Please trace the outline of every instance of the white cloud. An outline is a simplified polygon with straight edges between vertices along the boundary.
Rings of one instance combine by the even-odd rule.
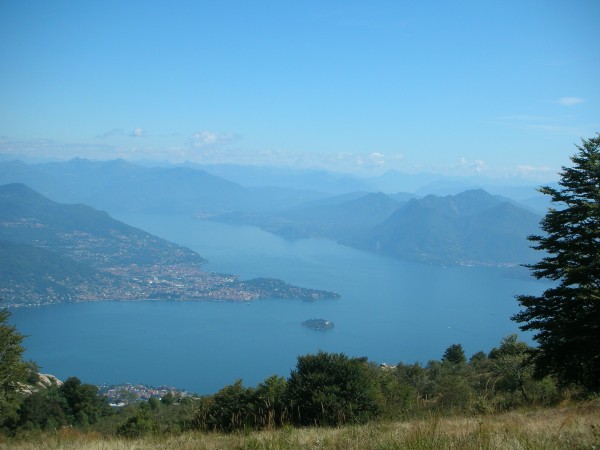
[[[97,138],[102,139],[106,139],[116,137],[124,137],[124,136],[137,138],[138,137],[142,137],[147,136],[147,132],[143,129],[138,127],[132,130],[131,132],[127,133],[121,128],[117,128],[109,130],[96,136]]]
[[[521,165],[517,165],[516,169],[516,173],[520,176],[527,177],[535,177],[543,175],[554,174],[556,173],[556,170],[547,166],[541,166]]]
[[[212,144],[216,142],[218,138],[216,134],[206,131],[200,131],[202,132],[194,133],[192,137],[195,141],[196,146],[208,145]]]
[[[146,135],[146,131],[141,128],[136,128],[128,135],[131,137],[142,137]]]
[[[395,170],[403,172],[426,172],[457,176],[485,176],[495,178],[511,178],[515,177],[540,183],[556,180],[558,171],[555,167],[522,164],[508,167],[491,167],[481,159],[469,160],[463,156],[455,164],[443,165],[407,167],[403,153],[385,153],[380,151],[364,152],[341,151],[324,153],[293,151],[282,149],[265,149],[257,150],[225,145],[218,145],[223,136],[232,136],[200,131],[195,138],[197,145],[193,145],[193,141],[173,143],[166,145],[151,145],[144,140],[128,140],[122,145],[105,144],[67,143],[46,139],[17,140],[4,136],[0,137],[0,160],[13,159],[17,158],[26,161],[35,161],[68,159],[79,157],[95,160],[105,160],[119,158],[135,161],[140,159],[181,163],[187,161],[203,164],[229,164],[267,166],[292,167],[299,169],[313,169],[369,176],[383,173],[389,170]],[[148,145],[138,145],[141,141]]]
[[[112,138],[110,137],[124,136],[124,130],[120,128],[116,128],[107,131],[96,136],[98,138],[103,139]]]
[[[450,165],[450,171],[455,171],[469,173],[475,173],[479,174],[487,170],[488,168],[487,164],[483,160],[477,159],[479,160],[470,161],[463,157],[461,157],[458,163]]]
[[[217,133],[205,130],[193,133],[191,143],[192,147],[196,148],[200,148],[202,147],[220,145],[231,142],[239,138],[237,135],[229,133]]]
[[[236,135],[220,134],[206,131],[195,133],[186,150],[177,152],[177,157],[194,162],[208,164],[222,163],[228,164],[277,166],[292,166],[298,168],[328,170],[339,172],[354,173],[361,172],[367,174],[379,173],[392,169],[400,169],[403,162],[404,155],[400,153],[389,154],[376,151],[364,153],[346,151],[330,152],[313,152],[295,151],[284,149],[253,149],[241,148],[231,145],[220,145],[236,139]]]
[[[577,97],[563,97],[559,99],[558,103],[564,106],[572,106],[583,103],[586,101],[584,99]]]
[[[385,154],[377,152],[372,152],[369,156],[372,164],[377,166],[384,165],[385,163]]]

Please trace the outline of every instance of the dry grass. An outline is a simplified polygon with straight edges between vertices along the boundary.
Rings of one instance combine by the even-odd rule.
[[[227,449],[307,449],[372,450],[397,449],[600,449],[600,404],[595,403],[526,412],[515,412],[477,418],[440,418],[432,417],[426,420],[405,422],[379,423],[338,428],[286,428],[277,430],[235,434],[187,433],[175,436],[152,436],[132,440],[104,437],[96,433],[84,433],[71,429],[63,429],[55,433],[37,435],[18,440],[0,439],[0,449],[28,450],[49,449],[123,450],[152,449],[214,450]]]

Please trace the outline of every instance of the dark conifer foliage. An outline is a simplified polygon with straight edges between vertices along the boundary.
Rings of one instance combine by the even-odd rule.
[[[25,336],[18,332],[15,326],[8,322],[10,315],[8,310],[4,309],[0,311],[0,430],[6,426],[10,426],[17,418],[17,410],[19,401],[18,390],[20,384],[26,382],[29,374],[29,366],[21,359],[25,349],[21,344]]]
[[[463,349],[461,344],[454,344],[447,348],[442,358],[442,361],[451,364],[459,365],[466,364],[466,357]]]
[[[539,191],[550,196],[555,207],[550,209],[540,224],[544,234],[528,237],[535,244],[533,248],[544,252],[544,257],[538,262],[528,266],[537,279],[547,278],[555,283],[540,296],[524,295],[516,297],[524,309],[513,317],[524,331],[533,330],[539,346],[535,354],[536,370],[538,375],[555,374],[562,384],[578,383],[592,390],[600,390],[600,133],[595,138],[584,140],[575,155],[571,157],[573,167],[563,167],[559,188],[543,187]]]

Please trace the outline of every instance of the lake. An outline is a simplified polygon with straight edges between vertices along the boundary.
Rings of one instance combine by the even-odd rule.
[[[319,351],[342,352],[352,356],[367,356],[371,361],[393,363],[438,360],[450,344],[461,343],[468,357],[478,350],[488,351],[507,335],[520,330],[509,318],[519,309],[514,295],[542,292],[546,285],[531,278],[511,278],[507,269],[482,267],[437,267],[388,259],[323,240],[287,240],[252,227],[228,225],[182,217],[130,216],[116,218],[193,249],[209,260],[205,270],[237,274],[244,278],[275,277],[303,287],[332,290],[341,294],[341,299],[313,302],[273,299],[246,303],[195,301],[94,302],[13,309],[11,320],[27,338],[25,357],[39,363],[42,372],[51,373],[62,379],[75,375],[85,382],[97,384],[138,383],[173,386],[202,394],[212,393],[240,378],[248,385],[255,385],[273,373],[288,377],[298,355]],[[331,331],[315,331],[302,326],[301,322],[314,318],[333,320],[335,326]]]

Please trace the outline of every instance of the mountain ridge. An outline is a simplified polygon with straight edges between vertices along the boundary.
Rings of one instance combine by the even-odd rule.
[[[298,190],[274,187],[246,187],[198,168],[180,166],[166,167],[146,167],[122,160],[94,161],[78,158],[63,162],[41,163],[33,165],[22,163],[18,161],[0,162],[0,185],[12,183],[23,183],[47,196],[64,203],[81,203],[113,213],[119,212],[185,214],[209,217],[213,215],[236,211],[264,211],[284,208],[328,196],[323,193],[308,189]]]
[[[478,189],[444,197],[428,196],[422,199],[413,199],[395,212],[384,222],[363,235],[352,237],[343,242],[348,245],[388,256],[438,264],[481,265],[517,265],[531,261],[536,256],[528,246],[527,236],[538,231],[540,217],[526,209],[518,207],[508,201]]]
[[[253,225],[287,238],[323,238],[335,240],[339,243],[385,256],[427,263],[447,265],[504,265],[513,266],[532,261],[535,257],[526,238],[538,230],[540,217],[527,209],[519,206],[512,200],[490,194],[481,188],[443,197],[432,195],[416,198],[408,194],[391,196],[383,193],[368,193],[358,196],[337,196],[338,202],[330,201],[313,202],[305,206],[269,214],[252,214],[236,213],[218,216],[213,219],[230,223]]]

